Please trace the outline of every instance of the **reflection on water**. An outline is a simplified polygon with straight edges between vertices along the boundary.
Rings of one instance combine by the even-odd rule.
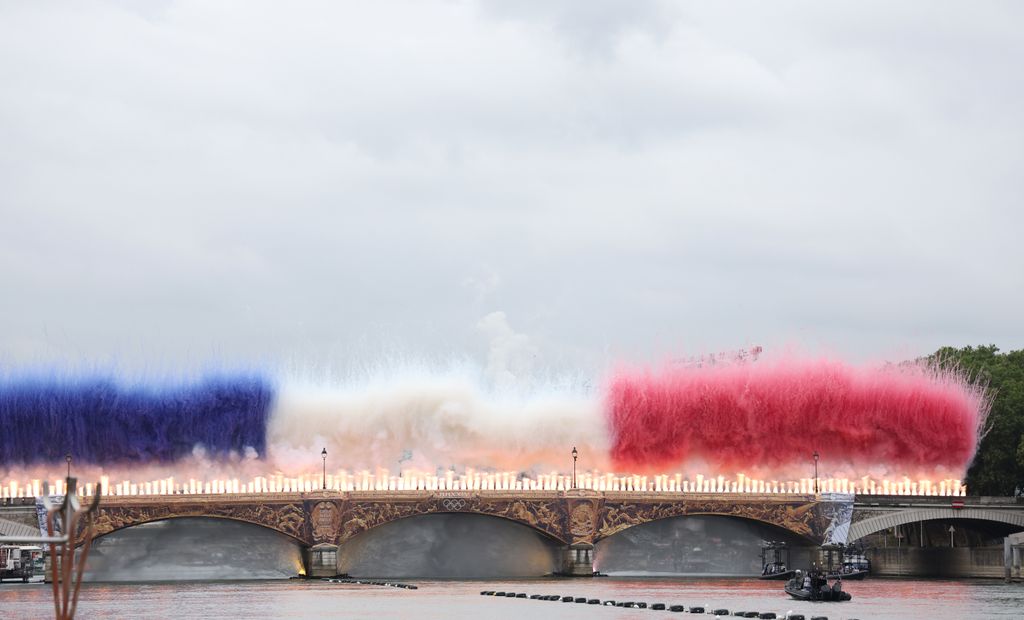
[[[243,618],[247,620],[345,618],[440,620],[521,620],[525,617],[592,620],[625,620],[652,617],[650,611],[479,596],[480,590],[489,589],[529,593],[570,595],[592,598],[707,606],[782,614],[791,610],[809,617],[823,615],[835,620],[858,618],[862,620],[962,620],[966,618],[1020,619],[1024,603],[1024,586],[996,581],[941,581],[874,579],[846,584],[855,599],[847,603],[808,603],[792,600],[782,592],[782,584],[751,579],[672,579],[601,578],[468,581],[417,581],[418,590],[332,584],[319,581],[287,581],[137,584],[122,583],[87,584],[83,587],[78,618],[182,619]],[[52,618],[52,605],[46,585],[0,585],[0,618]]]
[[[339,554],[339,570],[354,576],[468,578],[499,577],[534,577],[549,574],[558,569],[558,546],[535,530],[508,520],[486,516],[454,513],[416,516],[382,525],[360,535],[343,545]]]
[[[225,579],[282,579],[298,574],[302,567],[300,546],[283,535],[255,525],[222,519],[198,518],[176,518],[137,526],[117,531],[97,539],[90,552],[85,578],[92,581],[147,581]]]
[[[807,568],[810,559],[809,550],[800,546],[807,543],[787,532],[759,522],[716,516],[697,515],[665,519],[632,527],[599,542],[596,547],[596,568],[603,573],[625,575],[657,574],[670,575],[759,575],[761,571],[761,543],[767,540],[784,541],[790,543],[790,565]]]

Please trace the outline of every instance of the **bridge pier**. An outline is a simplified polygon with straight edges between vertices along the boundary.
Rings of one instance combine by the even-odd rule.
[[[578,543],[567,546],[563,548],[563,558],[561,574],[565,576],[594,576],[593,561],[594,545],[586,543]]]
[[[338,573],[338,545],[325,544],[318,544],[303,550],[303,561],[306,578],[335,577]]]
[[[1006,582],[1019,581],[1024,577],[1022,574],[1022,556],[1024,556],[1024,533],[1016,533],[1004,538],[1004,577]]]

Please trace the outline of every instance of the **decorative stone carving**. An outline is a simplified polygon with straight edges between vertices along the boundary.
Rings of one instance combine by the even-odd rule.
[[[339,543],[363,532],[388,522],[411,516],[438,513],[467,512],[501,517],[524,524],[544,532],[565,543],[567,538],[562,530],[565,514],[564,502],[545,499],[535,499],[493,498],[483,499],[477,497],[429,499],[417,501],[353,501],[348,503],[343,511]]]
[[[760,521],[781,527],[819,542],[829,523],[828,518],[815,508],[819,505],[813,502],[797,502],[743,501],[739,502],[722,499],[686,499],[674,502],[605,502],[596,539],[605,538],[630,527],[655,520],[685,515],[708,514],[738,517]]]
[[[590,502],[577,503],[572,510],[569,517],[569,531],[573,538],[573,543],[582,542],[592,542],[595,533],[595,529],[596,510]]]
[[[125,527],[158,520],[179,517],[215,517],[254,523],[283,533],[305,544],[340,544],[361,533],[385,523],[412,516],[439,513],[472,513],[500,517],[531,527],[565,544],[591,544],[632,526],[660,519],[684,515],[711,514],[753,519],[778,526],[820,543],[830,523],[828,512],[821,503],[805,500],[780,501],[772,498],[696,497],[683,499],[651,498],[640,496],[565,496],[554,492],[545,494],[485,493],[457,496],[427,493],[411,496],[389,496],[385,493],[343,494],[328,500],[323,496],[307,497],[303,495],[258,497],[186,496],[143,498],[106,497],[102,500],[96,516],[96,535],[102,535]],[[855,521],[867,514],[855,511]]]
[[[340,522],[340,514],[338,508],[333,502],[325,501],[321,501],[314,506],[311,512],[311,523],[313,540],[318,543],[333,541],[338,533]]]
[[[123,505],[105,505],[101,502],[94,521],[95,535],[100,536],[126,527],[159,520],[184,517],[206,517],[223,518],[252,523],[273,529],[303,542],[308,542],[303,534],[307,516],[300,503],[271,504],[261,503],[219,503],[212,501],[183,503],[174,502],[147,504],[134,503]]]

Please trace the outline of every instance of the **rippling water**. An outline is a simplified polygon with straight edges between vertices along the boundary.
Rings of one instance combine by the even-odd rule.
[[[493,589],[537,594],[560,594],[593,598],[707,606],[735,610],[767,611],[825,615],[832,619],[888,619],[929,618],[938,620],[974,618],[1024,618],[1024,585],[984,581],[939,581],[874,579],[846,584],[855,600],[845,603],[800,603],[784,595],[781,584],[748,579],[633,579],[599,578],[579,580],[552,579],[476,581],[417,581],[418,591],[382,587],[334,584],[317,581],[278,581],[85,584],[81,595],[78,618],[198,618],[381,618],[429,620],[523,618],[525,613],[537,618],[629,619],[650,617],[650,610],[613,608],[542,601],[479,596],[479,591]],[[32,619],[53,617],[50,589],[42,584],[0,584],[0,618]]]

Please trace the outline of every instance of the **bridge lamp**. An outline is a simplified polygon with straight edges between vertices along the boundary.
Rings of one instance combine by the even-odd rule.
[[[573,470],[572,487],[576,489],[576,464],[578,456],[578,452],[576,447],[574,446],[572,450],[573,466]]]
[[[817,494],[819,490],[818,485],[818,468],[819,454],[816,450],[813,454],[814,464],[814,493]]]
[[[327,451],[324,447],[321,453],[323,463],[323,467],[322,490],[326,490],[326,465]]]
[[[65,456],[65,460],[67,464],[67,478],[70,478],[70,469],[72,461],[72,456],[69,452]]]

